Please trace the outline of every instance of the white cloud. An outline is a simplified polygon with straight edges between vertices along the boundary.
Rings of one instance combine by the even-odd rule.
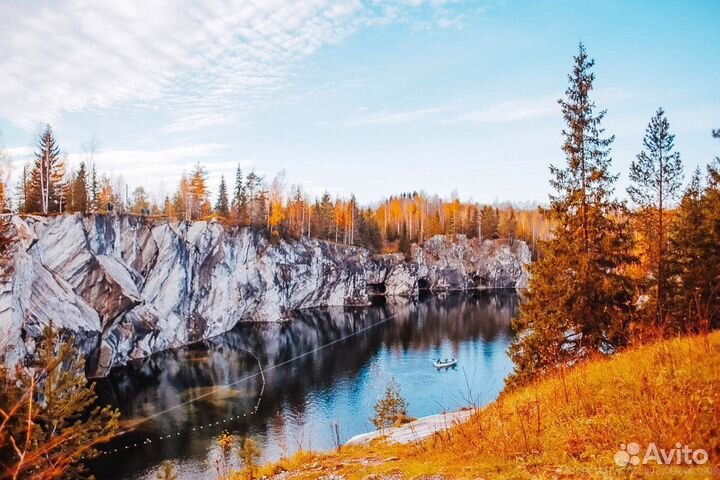
[[[493,104],[483,108],[475,109],[461,108],[457,102],[451,104],[401,111],[387,111],[369,112],[364,108],[361,114],[346,121],[345,125],[356,126],[379,125],[396,125],[414,123],[422,121],[446,124],[506,123],[530,120],[560,115],[560,109],[555,98],[546,97],[538,99],[505,101]]]
[[[481,109],[462,113],[444,120],[444,123],[507,123],[530,120],[560,115],[560,109],[557,103],[557,99],[548,97],[539,99],[523,101],[508,101],[494,104]]]
[[[1,3],[0,17],[0,116],[24,127],[43,121],[52,121],[62,113],[130,104],[150,109],[162,109],[179,119],[167,128],[172,131],[186,131],[193,123],[182,120],[215,112],[215,123],[226,115],[270,96],[288,82],[288,68],[293,62],[313,53],[324,45],[339,42],[364,25],[370,25],[405,8],[412,8],[393,1],[389,9],[373,0],[265,0],[258,2],[243,0],[210,0],[199,2],[188,0],[144,0],[113,2],[100,2],[89,0],[40,1],[36,2]]]
[[[215,113],[209,112],[207,113],[197,113],[185,115],[177,118],[171,123],[164,127],[163,131],[167,133],[186,133],[192,131],[229,124],[238,120],[231,115],[222,113]]]
[[[411,123],[431,118],[437,114],[447,110],[447,107],[433,107],[404,111],[383,111],[364,114],[346,121],[347,125],[355,126],[370,125],[395,125]]]

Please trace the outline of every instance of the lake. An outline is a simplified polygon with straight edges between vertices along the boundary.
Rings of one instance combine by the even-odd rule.
[[[373,406],[392,377],[396,380],[409,404],[408,415],[418,418],[475,404],[481,406],[497,398],[513,365],[506,352],[512,337],[510,323],[520,304],[516,292],[503,290],[423,296],[419,300],[396,303],[377,298],[372,306],[359,308],[324,308],[296,312],[289,323],[244,324],[221,336],[177,350],[164,352],[112,371],[108,377],[95,382],[100,402],[120,408],[124,425],[136,424],[134,430],[101,448],[110,452],[89,465],[99,479],[154,479],[159,464],[166,460],[173,460],[180,478],[206,478],[218,453],[215,440],[222,431],[254,438],[262,448],[264,461],[291,454],[299,449],[329,449],[357,434],[375,429],[370,422]],[[459,358],[457,368],[439,371],[432,366],[433,358]]]

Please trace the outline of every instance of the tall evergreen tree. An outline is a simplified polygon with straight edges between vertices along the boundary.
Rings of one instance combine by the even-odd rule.
[[[496,209],[489,205],[482,206],[481,213],[480,227],[481,240],[499,238],[499,221]]]
[[[645,251],[649,260],[653,291],[651,297],[653,305],[653,316],[657,325],[663,323],[668,279],[665,274],[665,266],[667,259],[667,211],[672,201],[676,200],[682,188],[683,168],[679,152],[674,151],[674,135],[670,133],[669,123],[661,107],[651,119],[643,141],[644,149],[631,164],[629,177],[632,183],[628,190],[629,195],[638,208],[635,214],[637,226],[642,234]]]
[[[89,207],[87,181],[87,172],[85,162],[81,162],[77,172],[75,172],[70,185],[67,211],[86,213]]]
[[[247,196],[247,192],[243,177],[242,171],[240,165],[238,165],[235,177],[235,186],[231,205],[233,212],[233,216],[237,224],[242,225],[248,225]]]
[[[221,181],[219,187],[218,198],[216,203],[215,210],[217,214],[223,217],[227,217],[230,211],[226,183],[224,177],[225,176],[221,176]]]
[[[28,187],[26,193],[25,212],[40,212],[45,214],[58,212],[62,211],[65,195],[63,182],[65,173],[65,166],[60,152],[60,148],[55,139],[50,125],[46,125],[39,138],[35,155],[35,163],[31,173]]]
[[[563,130],[566,165],[562,167],[551,166],[551,184],[555,191],[550,197],[550,208],[544,211],[555,223],[552,239],[542,243],[543,257],[533,264],[527,302],[522,305],[520,316],[513,322],[518,334],[510,350],[516,368],[509,381],[513,385],[522,384],[549,370],[567,365],[594,352],[611,352],[626,342],[626,331],[631,309],[632,291],[630,280],[622,273],[622,268],[630,262],[631,240],[624,222],[616,220],[625,207],[611,197],[617,176],[610,173],[610,147],[614,137],[607,137],[601,125],[606,111],[597,112],[590,95],[594,82],[593,61],[588,58],[584,46],[580,44],[564,99],[559,100],[567,127]]]
[[[89,177],[90,182],[89,187],[89,200],[90,204],[89,206],[90,210],[94,212],[98,211],[99,205],[99,196],[100,186],[98,180],[96,166],[95,162],[91,160],[90,167],[90,172]]]
[[[714,291],[720,280],[720,266],[718,266],[718,246],[714,245],[711,227],[701,172],[697,167],[681,200],[669,229],[669,240],[667,272],[668,287],[666,295],[668,299],[667,310],[672,321],[672,325],[665,325],[676,331],[692,330],[700,325],[703,312],[709,304],[720,304],[720,299],[713,302]]]

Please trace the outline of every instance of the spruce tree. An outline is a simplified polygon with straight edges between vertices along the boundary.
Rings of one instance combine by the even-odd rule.
[[[58,212],[62,211],[65,195],[63,180],[65,173],[65,166],[61,156],[60,148],[55,139],[51,126],[47,124],[39,137],[35,157],[35,163],[31,172],[25,200],[25,213],[37,212],[45,214]]]
[[[610,173],[610,147],[614,137],[607,137],[601,125],[606,111],[597,112],[590,95],[594,82],[593,63],[580,43],[564,100],[558,100],[567,126],[563,131],[566,164],[562,167],[551,166],[551,185],[555,191],[550,197],[550,208],[543,211],[555,223],[552,239],[542,242],[542,257],[531,267],[532,275],[526,302],[522,305],[520,315],[513,323],[518,334],[510,349],[515,369],[509,380],[509,385],[521,385],[548,371],[564,367],[595,352],[610,353],[627,342],[626,332],[631,309],[632,287],[622,268],[633,260],[629,253],[632,247],[626,224],[618,219],[624,212],[624,205],[611,197],[617,176]]]
[[[218,198],[216,203],[215,210],[217,214],[223,217],[227,217],[229,214],[229,204],[227,192],[227,188],[224,176],[221,176],[221,181],[219,187]]]
[[[90,204],[89,206],[91,211],[94,212],[98,211],[99,205],[99,186],[95,162],[91,160],[90,169],[90,175],[89,198]]]
[[[674,135],[670,133],[669,123],[661,107],[649,122],[643,142],[644,149],[631,164],[629,177],[632,183],[628,190],[628,194],[637,207],[634,217],[642,236],[650,266],[652,294],[651,296],[653,316],[656,324],[660,325],[664,319],[664,305],[667,296],[668,280],[665,273],[667,257],[667,211],[671,206],[671,202],[677,199],[682,187],[683,167],[679,152],[674,151]]]
[[[87,180],[87,173],[85,163],[81,162],[78,170],[73,177],[70,186],[70,197],[68,203],[68,211],[85,213],[89,210]]]
[[[676,211],[669,232],[669,249],[667,275],[668,279],[667,304],[668,317],[673,322],[665,327],[672,327],[672,331],[681,332],[698,328],[704,319],[703,313],[709,304],[720,304],[720,298],[713,303],[714,291],[720,277],[718,251],[718,246],[714,245],[707,204],[701,171],[697,167]]]
[[[496,209],[489,205],[482,206],[481,213],[480,228],[481,240],[494,239],[499,237],[499,221]]]

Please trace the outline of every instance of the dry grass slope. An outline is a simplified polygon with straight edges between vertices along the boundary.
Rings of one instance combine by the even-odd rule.
[[[566,372],[504,395],[472,417],[468,422],[419,444],[399,446],[379,443],[364,447],[343,447],[340,451],[326,454],[304,452],[264,468],[261,474],[278,479],[344,478],[348,479],[413,478],[540,478],[720,478],[720,331],[707,335],[679,338],[636,348],[614,356],[586,362]],[[708,451],[710,460],[704,466],[644,465],[621,468],[612,460],[620,445],[630,442],[641,444],[641,455],[649,443],[654,442],[659,448],[672,449],[679,442]]]

